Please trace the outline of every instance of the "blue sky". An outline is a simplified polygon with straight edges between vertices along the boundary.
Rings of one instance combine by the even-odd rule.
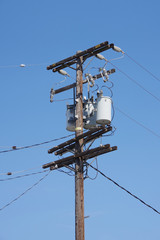
[[[58,88],[74,82],[75,74],[74,70],[67,70],[72,77],[56,86],[58,82],[65,80],[63,76],[46,70],[46,66],[74,54],[78,50],[84,50],[104,41],[108,41],[120,47],[129,55],[158,77],[160,76],[159,63],[159,51],[160,33],[158,28],[160,19],[159,12],[160,4],[158,0],[148,1],[141,0],[131,1],[74,1],[30,1],[8,1],[0,0],[0,21],[1,29],[0,60],[0,107],[1,111],[0,126],[0,144],[1,150],[9,149],[14,145],[19,147],[62,137],[71,133],[66,131],[66,119],[65,114],[67,101],[50,103],[49,94],[51,87]],[[74,178],[60,172],[53,171],[45,180],[7,208],[0,212],[0,240],[18,239],[74,239]],[[115,116],[112,124],[117,128],[113,137],[103,138],[102,142],[118,146],[118,151],[104,155],[98,158],[98,167],[104,173],[160,211],[160,193],[159,186],[160,178],[159,171],[160,167],[159,156],[159,137],[155,136],[129,119],[115,109]],[[85,215],[91,216],[85,220],[85,229],[86,239],[98,239],[123,240],[128,239],[147,240],[160,238],[159,226],[160,216],[115,186],[99,174],[95,181],[86,178],[84,185],[85,201]],[[140,88],[120,72],[117,70],[109,79],[114,83],[113,94],[113,101],[115,106],[148,128],[160,135],[160,102]],[[47,154],[47,150],[61,141],[38,147],[0,154],[0,173],[13,172],[30,169],[27,173],[41,171],[41,165],[57,159],[55,157]],[[159,98],[160,82],[155,79],[126,57],[111,62],[139,83],[146,89]],[[18,196],[45,175],[45,173],[24,178],[1,182],[1,195],[0,208]],[[104,63],[99,60],[94,60],[86,70],[93,74],[97,72],[89,67],[101,67]],[[111,59],[120,57],[120,54],[110,50],[103,53],[106,58]],[[55,96],[55,100],[59,100],[72,97],[72,90]],[[94,178],[95,172],[90,169],[89,174]],[[102,140],[97,140],[95,146],[99,146]],[[19,64],[26,64],[26,68],[20,68]],[[102,80],[98,80],[98,85],[103,86]],[[114,68],[108,62],[107,69]],[[0,175],[0,180],[8,177]],[[86,86],[83,91],[86,93]]]

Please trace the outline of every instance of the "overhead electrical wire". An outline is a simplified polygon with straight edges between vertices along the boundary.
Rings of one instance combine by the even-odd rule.
[[[2,153],[10,152],[18,150],[26,149],[35,147],[46,144],[56,141],[64,139],[74,135],[76,134],[71,134],[60,138],[54,139],[47,141],[43,142],[30,145],[20,147],[12,146],[12,149],[11,149],[0,151],[0,155]]]
[[[122,53],[122,57],[119,58],[125,57],[123,56],[125,55],[136,64],[149,74],[159,82],[160,82],[160,78],[159,78],[156,76],[150,71],[136,60],[128,54],[121,49],[121,48],[114,45],[112,48],[113,50],[117,52],[121,52]],[[101,58],[100,56],[100,59],[104,59],[103,55]],[[117,60],[115,59],[110,59],[113,60]]]
[[[66,78],[67,80],[66,76],[65,79],[56,83],[54,83],[55,86],[60,85],[65,82],[66,82]]]
[[[133,82],[143,90],[154,98],[158,101],[160,102],[160,98],[159,98],[152,93],[141,85],[141,84],[131,77],[126,73],[123,71],[118,67],[114,64],[112,63],[108,60],[105,60],[108,62],[118,70],[130,80]]]
[[[47,174],[40,179],[30,187],[17,197],[2,207],[0,208],[0,212],[1,211],[8,207],[23,196],[32,189],[36,186],[42,181],[49,175],[51,171],[49,169],[47,173]]]
[[[44,176],[37,182],[20,195],[9,203],[2,207],[0,210],[1,211],[5,208],[9,206],[14,202],[16,201],[37,185],[49,175],[50,171],[49,170],[45,170],[40,172],[27,174],[15,177],[4,179],[0,179],[0,181],[6,181],[20,178],[38,174],[48,171],[48,173]],[[130,192],[110,178],[108,177],[100,171],[99,172],[98,167],[96,168],[94,167],[90,164],[88,164],[87,168],[88,170],[88,167],[91,167],[102,175],[120,188],[125,191],[133,197],[135,198],[148,207],[159,214],[160,214],[160,212],[156,210],[156,209],[149,205],[139,198]],[[60,140],[74,135],[75,134],[72,134],[61,138],[55,139],[48,141],[31,145],[22,147],[17,147],[13,146],[12,149],[1,151],[0,152],[1,153],[3,153],[18,150],[34,147],[49,143],[51,142]],[[107,63],[108,62],[115,67],[128,78],[150,95],[160,102],[160,99],[146,89],[144,87],[131,77],[109,61],[107,59]],[[157,134],[153,131],[137,121],[116,107],[116,109],[128,118],[154,135],[158,137],[160,137],[160,135]],[[129,58],[141,67],[159,81],[160,81],[160,80],[144,67],[132,58],[125,53]],[[69,100],[74,98],[69,98],[67,99],[59,100],[55,100],[55,102]],[[62,170],[58,170],[69,175],[70,175],[70,172],[66,172]],[[93,59],[87,64],[86,69],[90,63]],[[12,67],[21,67],[23,66],[9,66]],[[35,64],[38,65],[45,65],[43,64]],[[34,66],[32,65],[28,65],[29,66]],[[22,67],[28,66],[26,65]],[[2,67],[4,66],[0,66],[0,68]]]
[[[98,176],[98,171],[97,172],[95,176],[94,178],[93,176],[93,178],[89,176],[88,171],[88,169],[95,160],[96,162],[96,166],[98,170],[98,163],[97,158],[96,156],[91,163],[87,163],[86,161],[86,165],[87,165],[85,170],[86,174],[84,178],[85,179],[89,178],[91,180],[95,180]]]
[[[48,171],[49,170],[43,170],[43,171],[31,173],[23,175],[19,175],[19,176],[8,178],[0,179],[0,182],[8,181],[17,179],[30,176],[41,174]]]
[[[61,169],[57,169],[57,171],[67,174],[69,176],[74,177],[76,175],[74,174],[73,174],[71,170],[69,171],[65,171]]]
[[[0,173],[0,175],[13,175],[22,173],[27,172],[33,170],[39,169],[43,166],[40,166],[32,168],[16,171],[12,172]]]
[[[122,54],[122,56],[112,59],[109,59],[109,61],[113,61],[118,60],[124,58],[124,54]]]
[[[123,53],[123,55],[122,56],[117,58],[111,59],[109,61],[117,60],[123,58],[125,54],[129,59],[130,59],[136,64],[149,74],[158,81],[160,82],[160,78],[159,78],[156,76],[150,71],[136,60],[127,53],[122,51]],[[35,66],[39,66],[48,65],[48,63],[41,63],[37,64],[27,64],[11,65],[4,65],[6,66],[1,65],[0,68],[17,68],[21,67],[22,68]],[[85,70],[88,66],[93,60],[95,57],[94,55],[93,57],[87,64],[83,70]]]
[[[0,150],[0,154],[3,153],[9,152],[13,151],[18,150],[26,149],[39,146],[45,144],[56,141],[67,138],[76,134],[71,134],[60,138],[51,140],[44,142],[31,145],[20,147],[16,147],[15,149],[13,145],[12,149],[1,151]],[[125,112],[121,110],[117,107],[114,107],[114,108],[125,116],[129,119],[136,123],[138,125],[143,128],[149,132],[153,135],[159,138],[160,138],[160,135],[155,132],[151,129],[147,127],[143,124],[138,121],[129,115],[125,113]],[[103,137],[110,136],[113,134],[114,134],[114,133],[116,129],[112,132],[112,133],[108,135],[104,135]]]
[[[138,125],[143,128],[149,132],[153,135],[159,138],[160,138],[160,135],[155,132],[141,123],[127,114],[121,110],[117,107],[115,107],[116,109],[117,110],[129,119],[136,123]]]
[[[159,78],[156,76],[150,71],[138,62],[133,58],[130,56],[125,52],[124,54],[135,63],[145,71],[149,74],[155,79],[159,82],[160,82],[160,78]]]
[[[113,180],[107,176],[102,172],[96,168],[91,165],[89,166],[94,169],[94,170],[98,172],[107,179],[117,186],[121,189],[123,190],[136,199],[146,206],[150,208],[157,213],[160,214],[160,212],[154,208],[150,205],[145,202],[141,199],[135,195],[133,194],[129,191],[123,187]]]
[[[159,98],[152,93],[150,91],[145,88],[138,82],[133,78],[131,77],[126,73],[119,68],[110,61],[115,60],[117,59],[112,59],[110,60],[106,59],[103,55],[99,54],[97,54],[96,57],[101,60],[104,60],[106,62],[104,66],[102,67],[104,68],[108,62],[117,69],[130,80],[133,82],[143,90],[154,98],[158,101],[160,102],[160,98]],[[113,49],[116,51],[118,50],[118,52],[122,52],[123,56],[124,56],[125,53],[120,49],[121,48],[116,47],[117,50]],[[133,59],[132,60],[142,67],[140,64]],[[148,72],[154,77],[155,77],[151,72],[147,71]],[[146,70],[148,70],[144,68],[144,67],[142,68]]]
[[[64,80],[62,80],[58,82],[54,83],[55,86],[60,85],[68,80],[67,79],[67,78],[71,78],[72,80],[76,81],[76,79],[70,75],[68,75],[70,74],[66,75],[65,76]],[[66,74],[67,74],[67,72],[65,72]]]
[[[89,62],[87,64],[83,70],[84,71],[85,71],[87,67],[88,67],[95,57],[94,55]]]
[[[5,66],[1,65],[0,68],[22,68],[35,66],[39,66],[48,65],[48,63],[41,63],[39,64],[26,64],[12,65],[3,65]]]
[[[12,149],[11,149],[0,151],[0,155],[1,153],[5,153],[18,150],[26,149],[39,146],[42,145],[52,142],[67,138],[76,134],[72,134],[59,138],[47,141],[40,143],[35,144],[21,147],[18,147],[12,146]],[[129,119],[136,123],[138,125],[143,128],[149,132],[153,135],[159,138],[160,138],[160,135],[155,132],[151,129],[147,127],[143,124],[138,121],[118,108],[119,107],[113,107]],[[110,133],[109,135],[104,135],[104,137],[106,136],[110,136]],[[111,133],[111,135],[115,132],[115,131]]]
[[[111,125],[110,126],[115,129],[112,129],[110,133],[102,135],[102,138],[106,137],[113,136],[115,132],[117,129],[115,126]]]
[[[0,148],[4,149],[5,148],[11,148],[11,146],[0,146]]]

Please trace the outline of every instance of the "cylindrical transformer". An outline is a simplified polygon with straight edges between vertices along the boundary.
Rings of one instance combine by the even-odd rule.
[[[74,132],[75,130],[75,106],[73,105],[67,105],[66,118],[67,121],[66,126],[67,124],[66,129],[69,131]]]
[[[97,100],[97,114],[96,123],[103,125],[109,125],[111,122],[111,115],[112,99],[110,97],[104,96],[99,96]]]

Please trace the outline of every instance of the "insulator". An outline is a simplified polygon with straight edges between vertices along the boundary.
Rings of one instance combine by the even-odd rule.
[[[114,45],[113,48],[114,51],[120,52],[124,53],[121,48],[118,47]]]
[[[86,80],[91,83],[90,86],[91,87],[93,87],[95,83],[95,82],[91,74],[85,74]]]
[[[53,97],[55,93],[56,92],[52,89],[54,88],[51,88],[50,95],[50,102],[53,102]]]
[[[95,83],[95,82],[91,74],[88,75],[88,76],[90,83],[91,81],[90,87],[93,87]]]
[[[86,96],[83,97],[84,101],[88,100],[87,99]]]
[[[102,71],[103,76],[105,76],[105,79],[103,79],[104,81],[105,82],[109,80],[109,77],[106,69],[104,67]]]
[[[24,64],[20,64],[20,67],[26,67],[26,65]]]
[[[69,77],[70,75],[65,71],[61,69],[62,70],[58,70],[59,73],[61,74]]]
[[[90,87],[93,87],[95,84],[94,80],[89,81],[91,82]]]
[[[95,56],[99,59],[101,60],[105,60],[105,57],[104,56],[100,54],[96,54]]]

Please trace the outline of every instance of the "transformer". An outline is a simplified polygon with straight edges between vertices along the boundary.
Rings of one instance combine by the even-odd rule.
[[[111,116],[112,100],[111,98],[107,96],[103,96],[103,92],[97,94],[98,98],[94,101],[94,99],[92,98],[88,100],[85,99],[83,103],[83,127],[90,130],[98,127],[102,125],[110,125],[111,123]],[[67,105],[66,117],[67,123],[66,129],[69,131],[74,132],[75,130],[76,125],[75,110],[75,106],[74,104],[72,105]]]
[[[66,118],[67,124],[66,122],[67,127],[66,125],[66,130],[73,132],[75,131],[75,106],[73,105],[67,105]]]
[[[112,104],[112,100],[111,98],[106,96],[100,95],[97,99],[97,114],[96,123],[103,125],[109,125],[111,122],[111,112]]]

